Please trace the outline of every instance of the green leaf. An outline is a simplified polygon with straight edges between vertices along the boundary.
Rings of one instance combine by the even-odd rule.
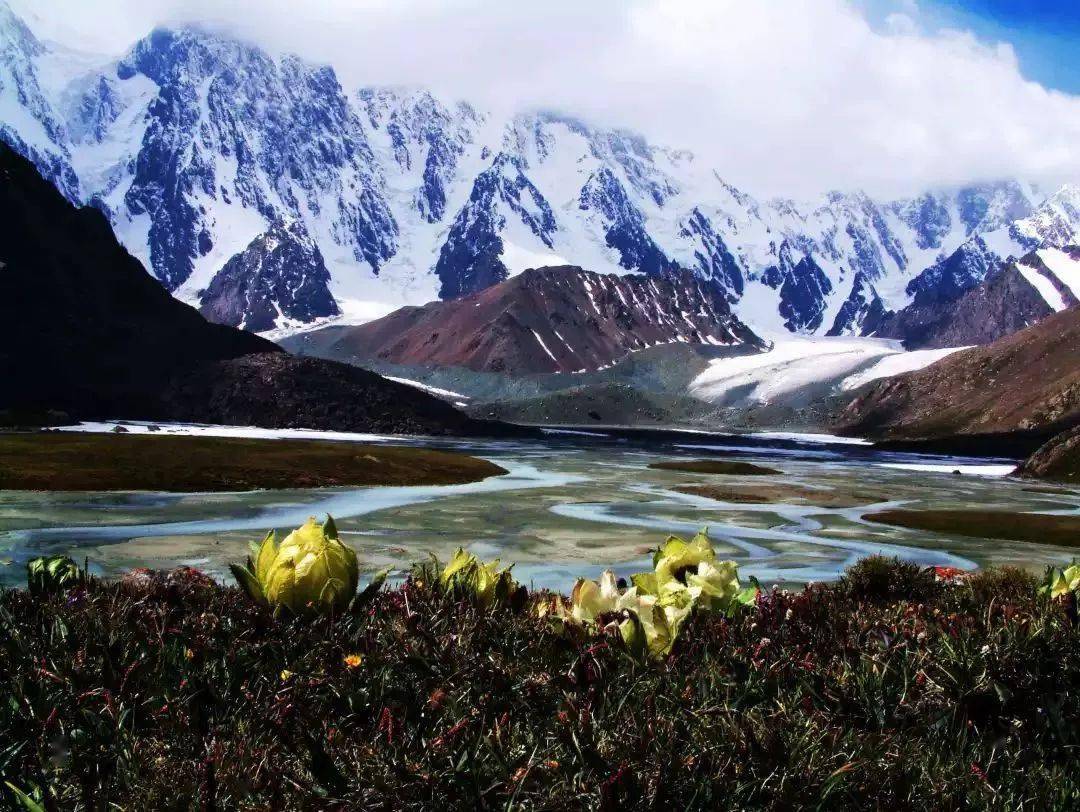
[[[5,784],[21,803],[22,807],[30,812],[45,812],[45,807],[9,781],[5,781]]]
[[[390,568],[384,568],[374,574],[368,585],[356,595],[352,602],[351,609],[355,611],[373,600],[385,582],[392,569]]]
[[[323,526],[324,535],[328,538],[338,539],[339,535],[335,522],[331,516],[327,513],[327,519]]]
[[[229,567],[240,588],[252,599],[261,604],[266,604],[266,599],[262,587],[253,573],[246,568],[236,564],[230,564]]]

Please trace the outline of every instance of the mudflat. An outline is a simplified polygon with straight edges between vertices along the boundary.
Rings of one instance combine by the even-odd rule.
[[[723,460],[689,460],[687,461],[668,461],[653,463],[648,466],[652,469],[693,473],[731,475],[780,475],[781,471],[747,462]]]
[[[778,484],[744,485],[702,484],[675,487],[674,491],[724,502],[743,504],[770,504],[777,503],[807,505],[831,508],[846,508],[886,501],[889,497],[887,492],[845,488],[811,488],[799,485]]]
[[[0,434],[0,490],[104,491],[127,490],[198,492],[341,486],[388,486],[464,484],[507,472],[489,461],[458,453],[420,448],[323,441],[44,432],[19,434]]]
[[[888,510],[863,516],[867,521],[912,529],[981,538],[1011,540],[1067,546],[1080,546],[1080,517],[1003,511],[947,510]]]

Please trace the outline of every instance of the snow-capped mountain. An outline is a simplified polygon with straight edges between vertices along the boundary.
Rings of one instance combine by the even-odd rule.
[[[733,187],[689,152],[660,147],[633,133],[596,127],[562,113],[524,112],[506,119],[420,89],[344,87],[333,69],[198,29],[155,30],[117,60],[96,59],[43,42],[0,3],[0,137],[31,159],[70,199],[93,204],[106,212],[122,242],[171,292],[217,319],[252,329],[285,328],[335,315],[362,321],[403,305],[471,294],[533,266],[572,264],[597,272],[663,274],[681,267],[714,284],[740,318],[761,333],[860,334],[884,312],[905,308],[923,287],[947,286],[956,274],[931,271],[964,247],[986,239],[997,257],[1007,257],[997,234],[1037,235],[1047,246],[1073,242],[1080,213],[1067,193],[1045,201],[1028,185],[1009,181],[881,203],[859,193],[830,193],[817,202],[760,201]],[[269,242],[277,243],[289,223],[292,249],[267,257]]]
[[[203,295],[202,315],[217,323],[234,324],[254,332],[260,332],[308,323],[320,317],[337,315],[341,312],[327,288],[330,278],[320,250],[298,219],[287,223],[276,223],[264,234],[258,236],[242,251],[231,258],[213,278]]]
[[[1080,304],[1080,248],[1069,246],[1065,248],[1040,248],[1017,260],[1001,263],[987,273],[985,278],[952,299],[919,297],[908,307],[880,318],[876,329],[879,334],[903,338],[907,349],[956,347],[986,344],[1030,326],[1052,314]]]
[[[1059,249],[1074,246],[1080,241],[1080,188],[1067,184],[1048,198],[1029,215],[992,230],[973,235],[950,254],[932,265],[911,280],[906,289],[912,300],[905,308],[885,314],[883,318],[863,323],[863,334],[902,339],[910,346],[922,346],[943,340],[953,332],[941,330],[942,319],[967,297],[966,310],[971,310],[971,301],[982,301],[981,285],[1002,270],[1032,252],[1053,256],[1062,255]],[[1029,264],[1021,262],[1015,266],[1022,270]]]

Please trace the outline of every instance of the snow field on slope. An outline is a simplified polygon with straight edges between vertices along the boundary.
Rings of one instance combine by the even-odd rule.
[[[834,386],[863,368],[888,356],[905,355],[899,342],[885,339],[864,338],[791,337],[776,340],[771,350],[753,355],[716,359],[689,385],[690,394],[710,402],[728,405],[761,405],[773,402],[812,386],[833,384]],[[931,355],[925,354],[898,363],[930,364],[935,359]]]
[[[389,380],[418,389],[434,396],[444,398],[450,398],[458,400],[469,400],[471,397],[454,391],[432,386],[421,382],[406,378],[384,375],[383,377]]]
[[[1075,260],[1066,252],[1056,248],[1048,248],[1039,251],[1038,256],[1052,273],[1066,286],[1070,289],[1075,297],[1080,301],[1080,260]]]
[[[1033,268],[1023,263],[1016,263],[1015,267],[1024,278],[1036,291],[1049,307],[1057,313],[1067,308],[1067,304],[1063,296],[1048,277],[1041,273],[1039,269]]]
[[[841,390],[846,391],[852,390],[872,381],[922,369],[966,347],[920,350],[890,354],[882,357],[872,365],[845,378],[840,384]]]

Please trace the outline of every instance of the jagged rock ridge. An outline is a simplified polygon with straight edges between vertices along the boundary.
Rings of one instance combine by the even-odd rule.
[[[1034,324],[1049,315],[1080,303],[1080,249],[1068,246],[1064,249],[1045,248],[1034,251],[1019,259],[998,264],[979,282],[950,297],[925,295],[917,297],[914,303],[898,313],[884,314],[875,330],[879,336],[903,338],[908,349],[937,348],[985,344]]]

